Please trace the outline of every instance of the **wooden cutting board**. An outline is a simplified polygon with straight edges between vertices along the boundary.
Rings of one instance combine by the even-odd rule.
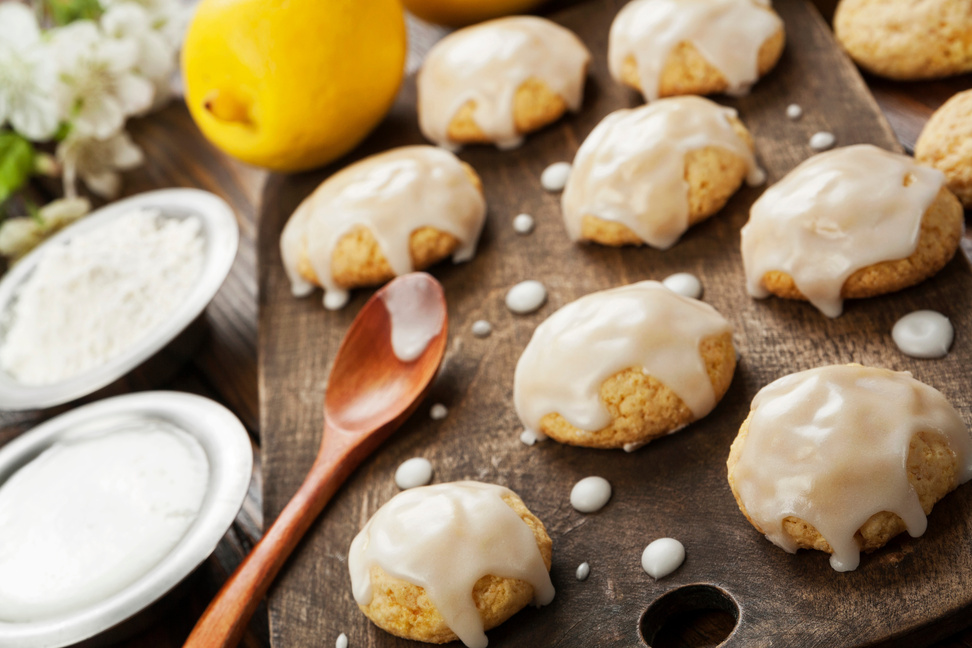
[[[525,610],[489,634],[491,646],[633,647],[642,645],[642,617],[651,604],[670,591],[668,614],[682,607],[723,607],[739,618],[727,646],[923,645],[969,624],[972,607],[972,484],[961,487],[934,508],[924,538],[900,538],[863,560],[857,572],[835,573],[819,551],[789,555],[762,538],[739,513],[725,479],[728,449],[757,389],[782,375],[826,364],[854,362],[908,371],[944,392],[969,423],[972,419],[969,379],[972,362],[972,270],[961,252],[938,276],[902,293],[847,304],[844,316],[831,321],[806,304],[780,300],[754,301],[745,293],[738,234],[760,189],[742,189],[719,215],[691,229],[671,251],[575,245],[568,240],[560,218],[559,195],[542,191],[538,176],[549,163],[572,159],[580,143],[605,114],[641,103],[639,97],[611,82],[606,69],[607,29],[622,2],[585,2],[554,13],[553,19],[578,33],[594,55],[583,111],[531,136],[517,152],[472,146],[460,155],[481,174],[490,210],[477,257],[465,265],[442,264],[432,270],[447,289],[451,339],[441,373],[420,412],[350,479],[313,528],[270,593],[271,640],[277,647],[328,646],[344,631],[354,648],[415,645],[379,631],[355,608],[345,562],[349,542],[373,512],[397,492],[392,474],[403,459],[421,455],[433,462],[435,482],[474,479],[510,486],[545,523],[554,541],[552,577],[558,593],[552,606]],[[559,307],[589,292],[645,279],[660,279],[682,270],[701,277],[707,301],[734,323],[741,360],[729,393],[707,418],[631,454],[566,447],[550,442],[527,448],[518,439],[521,428],[512,406],[513,367],[537,324]],[[300,483],[318,450],[323,392],[330,363],[345,330],[371,291],[361,289],[343,312],[324,312],[318,297],[294,300],[282,269],[277,244],[281,228],[297,204],[336,168],[271,180],[264,195],[260,234],[260,400],[266,520],[273,520]],[[898,145],[856,70],[837,48],[822,18],[803,0],[777,0],[777,8],[787,24],[788,45],[779,66],[745,98],[718,101],[737,107],[755,137],[758,156],[773,183],[812,153],[805,142],[816,130],[832,130],[841,145],[868,142],[897,150]],[[945,312],[958,330],[952,352],[942,360],[914,360],[896,351],[889,333],[897,318],[920,307]],[[409,80],[388,119],[346,163],[390,147],[424,142],[416,127],[414,80]],[[640,553],[648,542],[663,535],[680,539],[688,555],[679,571],[656,583],[640,569]],[[568,505],[570,486],[587,475],[602,475],[614,485],[614,497],[602,512],[583,516]],[[518,317],[506,310],[502,297],[514,282],[541,279],[549,289],[548,303],[536,314]],[[521,211],[534,215],[538,226],[530,237],[514,233],[510,220]],[[491,321],[495,332],[485,340],[473,337],[469,327],[477,318]],[[426,413],[434,401],[449,407],[448,418],[433,422]],[[785,107],[794,101],[805,108],[800,122],[786,119]],[[589,579],[578,583],[573,572],[585,560],[592,567]],[[667,615],[654,608],[643,623],[650,626]]]

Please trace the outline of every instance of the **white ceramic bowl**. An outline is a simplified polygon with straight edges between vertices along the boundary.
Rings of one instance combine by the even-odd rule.
[[[63,381],[47,385],[25,385],[0,369],[0,409],[9,410],[37,409],[62,404],[92,393],[120,378],[165,347],[200,315],[218,291],[232,266],[239,244],[239,228],[234,213],[227,203],[212,193],[195,189],[166,189],[141,194],[116,202],[96,211],[61,231],[27,255],[0,280],[0,314],[6,314],[21,285],[31,274],[47,250],[79,234],[93,230],[135,209],[157,209],[163,217],[182,218],[193,215],[200,219],[205,240],[203,269],[191,292],[182,304],[175,309],[167,319],[125,352],[106,363]]]
[[[83,426],[96,425],[99,421],[114,422],[122,418],[145,418],[162,419],[189,433],[200,443],[208,458],[210,473],[206,494],[199,513],[184,536],[168,555],[137,581],[110,597],[54,618],[31,622],[4,622],[0,613],[0,646],[15,646],[19,648],[54,648],[78,643],[113,627],[141,611],[175,587],[211,554],[234,520],[244,500],[251,477],[252,450],[247,432],[236,416],[223,406],[209,399],[185,393],[153,391],[132,394],[101,400],[75,409],[52,419],[30,430],[0,449],[0,487],[19,469],[31,461],[50,446]]]

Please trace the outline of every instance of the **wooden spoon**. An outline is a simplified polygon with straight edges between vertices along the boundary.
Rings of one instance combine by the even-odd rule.
[[[262,539],[226,582],[202,615],[185,643],[185,647],[204,648],[230,647],[237,645],[251,616],[291,552],[339,487],[363,460],[379,446],[415,409],[426,394],[443,358],[447,336],[447,319],[445,299],[441,285],[427,273],[412,273],[395,279],[379,291],[367,302],[353,322],[337,353],[325,392],[323,434],[319,453],[306,479]],[[392,347],[392,322],[386,302],[412,304],[415,298],[427,302],[420,315],[441,323],[441,327],[418,358],[411,362],[400,361]]]

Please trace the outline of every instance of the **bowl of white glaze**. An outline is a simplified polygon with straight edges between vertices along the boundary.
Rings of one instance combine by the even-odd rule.
[[[125,395],[94,402],[56,417],[30,430],[0,449],[0,496],[13,477],[53,447],[62,448],[90,437],[98,438],[119,425],[132,426],[147,422],[164,422],[191,437],[208,467],[199,506],[184,532],[165,554],[149,563],[138,562],[138,576],[120,589],[77,601],[56,612],[22,616],[0,609],[0,646],[15,646],[19,648],[58,647],[79,643],[117,626],[147,608],[179,584],[211,554],[234,520],[244,500],[251,477],[252,451],[248,434],[236,416],[220,404],[205,398],[187,393],[156,391]],[[96,515],[90,518],[90,524],[97,525],[102,518]],[[144,559],[133,554],[128,560],[139,561]],[[71,550],[71,539],[63,543]]]
[[[222,285],[234,261],[239,243],[239,230],[235,215],[227,203],[212,193],[195,189],[166,189],[141,194],[115,202],[94,212],[62,230],[27,255],[0,279],[0,346],[4,345],[12,325],[13,309],[22,287],[35,271],[46,254],[76,237],[104,227],[110,228],[112,222],[138,210],[156,210],[162,219],[198,218],[202,243],[201,269],[185,296],[159,323],[145,331],[129,346],[104,362],[61,380],[44,384],[27,384],[0,367],[0,410],[38,409],[62,404],[90,394],[116,381],[162,350],[199,317]],[[57,315],[57,304],[50,304],[52,317]]]

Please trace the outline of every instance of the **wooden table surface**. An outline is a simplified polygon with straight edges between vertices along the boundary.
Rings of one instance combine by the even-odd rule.
[[[264,187],[270,174],[234,161],[206,142],[193,124],[184,106],[176,103],[151,116],[132,123],[133,136],[146,153],[147,165],[125,176],[124,190],[127,195],[164,187],[199,187],[221,196],[236,210],[241,230],[240,251],[227,281],[205,313],[202,343],[185,366],[167,373],[171,376],[160,383],[159,369],[135,374],[85,400],[150,388],[174,389],[206,395],[226,405],[238,415],[250,433],[256,460],[253,478],[244,507],[214,553],[191,577],[188,586],[160,601],[144,629],[118,645],[150,647],[180,646],[212,595],[257,540],[263,527],[257,398],[257,314],[259,298],[255,240]],[[867,82],[903,145],[910,151],[926,120],[937,107],[955,93],[972,87],[972,74],[942,81],[899,83],[866,76]],[[0,412],[0,446],[18,434],[68,407],[36,412],[12,413]],[[241,645],[263,647],[269,646],[266,610],[260,607]],[[412,54],[420,53],[442,32],[425,26],[412,24]],[[704,620],[698,628],[687,629],[680,645],[707,646],[709,622]],[[936,648],[972,648],[972,627],[936,645]],[[826,16],[831,14],[836,0],[814,0]],[[972,260],[972,235],[965,234],[963,252]],[[324,637],[321,645],[331,645]]]

